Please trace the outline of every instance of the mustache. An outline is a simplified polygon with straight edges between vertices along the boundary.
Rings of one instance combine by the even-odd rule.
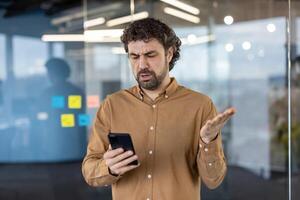
[[[139,77],[142,73],[145,74],[152,74],[153,76],[154,72],[149,70],[150,69],[145,68],[145,69],[140,70],[137,75]]]

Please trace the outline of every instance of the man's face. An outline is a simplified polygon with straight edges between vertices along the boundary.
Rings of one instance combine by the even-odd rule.
[[[133,41],[129,42],[128,46],[128,50],[129,58],[135,78],[140,86],[141,87],[148,90],[154,90],[158,88],[163,81],[167,76],[169,72],[169,62],[171,61],[173,52],[171,47],[166,53],[163,46],[156,39],[152,39],[147,42],[142,41],[144,40]]]

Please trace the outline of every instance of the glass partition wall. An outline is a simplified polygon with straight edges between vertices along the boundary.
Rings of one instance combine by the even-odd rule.
[[[181,84],[211,97],[220,112],[231,105],[237,109],[237,115],[223,128],[223,143],[228,165],[228,172],[222,184],[215,190],[208,190],[204,185],[201,189],[201,197],[205,200],[238,200],[243,199],[284,200],[299,199],[300,171],[300,88],[300,49],[299,37],[300,33],[299,2],[287,0],[225,0],[183,0],[179,1],[163,0],[79,0],[60,3],[47,2],[36,5],[30,2],[31,7],[13,7],[18,1],[0,4],[0,105],[0,177],[0,199],[13,199],[17,197],[24,199],[111,199],[110,187],[94,188],[87,186],[82,177],[80,167],[86,148],[87,141],[94,116],[102,100],[109,94],[136,84],[126,54],[120,41],[120,36],[124,28],[130,21],[148,17],[156,17],[171,26],[182,40],[181,57],[170,74]]]
[[[299,2],[290,1],[290,10],[289,14],[290,24],[290,32],[289,36],[290,54],[289,78],[288,83],[289,83],[288,88],[289,90],[288,101],[290,104],[290,110],[289,114],[290,120],[287,126],[285,121],[282,126],[285,134],[288,126],[288,131],[290,134],[290,146],[289,144],[290,149],[289,153],[290,163],[290,185],[291,185],[289,197],[292,199],[300,199],[300,193],[296,191],[300,186],[300,25]]]
[[[186,10],[172,1],[131,1],[115,1],[104,6],[99,1],[85,1],[85,19],[84,23],[86,39],[90,41],[85,42],[86,79],[92,81],[85,86],[93,92],[98,92],[101,99],[111,92],[128,87],[135,84],[127,57],[118,38],[113,36],[114,31],[117,36],[129,22],[138,18],[155,17],[160,19],[171,26],[180,37],[183,43],[180,58],[171,73],[181,84],[208,95],[212,98],[220,112],[231,105],[238,110],[236,115],[226,126],[223,131],[223,143],[229,167],[228,173],[223,183],[217,190],[211,191],[203,187],[202,199],[288,199],[289,193],[289,176],[288,97],[288,75],[289,59],[288,36],[287,29],[289,25],[294,27],[290,30],[297,28],[295,23],[289,24],[289,12],[288,1],[239,1],[235,0],[219,1],[184,1],[190,8]],[[300,156],[296,150],[299,143],[293,133],[292,138],[292,160],[294,177],[293,186],[299,185],[298,162]],[[101,38],[100,31],[110,31],[110,35]],[[293,7],[298,7],[297,3],[293,2]],[[292,103],[292,111],[297,110]],[[292,42],[292,54],[295,49]],[[92,38],[98,33],[98,38]],[[102,10],[97,12],[97,7]],[[297,192],[293,190],[295,197]],[[292,131],[297,130],[296,126]]]

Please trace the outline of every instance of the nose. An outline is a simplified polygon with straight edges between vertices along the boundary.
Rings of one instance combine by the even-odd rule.
[[[143,69],[148,68],[147,60],[146,60],[145,56],[140,56],[139,59],[139,69]]]

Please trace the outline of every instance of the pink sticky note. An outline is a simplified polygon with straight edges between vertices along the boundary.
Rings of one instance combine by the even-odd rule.
[[[98,108],[100,105],[100,101],[99,96],[95,95],[89,95],[87,98],[87,107],[90,108]]]

